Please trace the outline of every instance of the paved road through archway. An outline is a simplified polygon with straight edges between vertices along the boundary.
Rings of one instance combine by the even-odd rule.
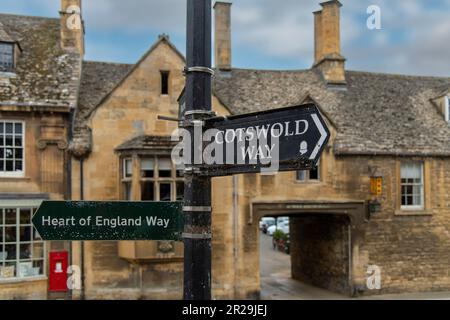
[[[260,255],[261,289],[261,298],[264,300],[307,300],[340,299],[348,299],[348,297],[304,284],[291,278],[291,265],[290,256],[284,253],[274,250],[272,244],[272,237],[261,233],[260,238]]]

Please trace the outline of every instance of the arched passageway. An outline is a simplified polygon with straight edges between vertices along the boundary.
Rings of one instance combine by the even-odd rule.
[[[289,295],[302,294],[302,290],[312,290],[309,288],[321,288],[330,292],[329,297],[339,297],[339,295],[334,296],[333,293],[341,294],[347,296],[352,295],[356,287],[357,277],[353,272],[355,263],[353,255],[358,246],[360,240],[361,226],[365,218],[365,207],[363,203],[344,204],[340,203],[270,203],[263,204],[252,204],[254,217],[258,221],[263,217],[286,217],[281,220],[289,219],[289,226],[287,230],[289,234],[287,245],[281,241],[280,251],[273,248],[274,238],[262,232],[259,235],[260,253],[261,297],[267,297],[267,290],[274,288],[278,291],[286,291]],[[283,245],[289,246],[288,255],[283,249]]]

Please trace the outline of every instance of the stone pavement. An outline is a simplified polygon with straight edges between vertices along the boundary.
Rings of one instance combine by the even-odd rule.
[[[450,292],[434,293],[395,294],[383,295],[368,297],[353,298],[332,292],[299,282],[291,278],[291,269],[290,256],[286,254],[273,250],[271,237],[261,234],[260,240],[261,242],[260,248],[261,278],[261,298],[264,300],[450,300]]]

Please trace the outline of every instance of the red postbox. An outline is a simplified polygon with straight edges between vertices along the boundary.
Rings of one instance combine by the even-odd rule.
[[[63,251],[61,252],[50,252],[50,266],[49,275],[50,273],[49,282],[49,292],[68,292],[67,281],[68,257],[68,251]]]

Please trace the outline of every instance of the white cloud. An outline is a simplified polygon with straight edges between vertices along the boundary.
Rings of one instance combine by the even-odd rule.
[[[119,30],[129,32],[141,32],[147,30],[153,29],[161,30],[165,32],[178,33],[184,32],[186,19],[185,15],[186,7],[184,0],[125,0],[94,0],[92,1],[84,1],[83,6],[84,14],[88,27],[100,31],[106,31]]]
[[[301,1],[284,0],[281,5],[279,1],[265,0],[248,0],[246,1],[236,1],[233,10],[233,34],[235,43],[242,47],[246,46],[251,46],[258,51],[260,50],[270,56],[290,58],[303,55],[311,55],[313,38],[312,29],[313,18],[311,13],[315,7],[313,2]]]
[[[382,10],[382,31],[373,31],[365,30],[363,36],[374,41],[363,45],[358,40],[350,44],[351,50],[348,50],[349,66],[357,69],[399,73],[429,75],[450,76],[450,65],[448,57],[450,56],[450,22],[448,18],[450,13],[450,5],[444,5],[440,7],[428,8],[426,1],[415,1],[414,4],[410,1],[395,2],[387,1],[380,1]]]

